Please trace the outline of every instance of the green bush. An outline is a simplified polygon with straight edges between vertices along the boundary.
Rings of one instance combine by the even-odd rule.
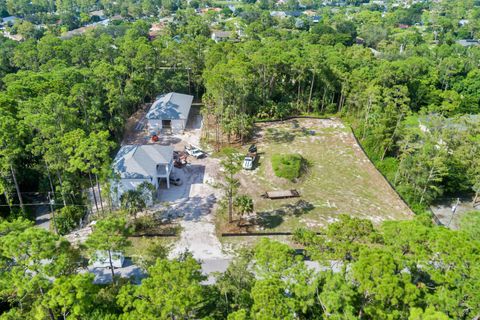
[[[318,237],[316,233],[313,231],[309,230],[305,228],[299,228],[295,229],[292,236],[292,240],[296,243],[304,246],[308,246],[314,244],[318,241]]]
[[[68,233],[74,229],[83,215],[83,210],[79,207],[71,206],[67,206],[55,212],[55,217],[54,222],[59,234],[64,235]]]
[[[301,173],[304,162],[304,160],[302,156],[298,154],[288,154],[282,155],[278,154],[274,154],[271,159],[272,165],[274,171],[276,176],[279,177],[285,178],[289,180],[293,180],[299,177]]]

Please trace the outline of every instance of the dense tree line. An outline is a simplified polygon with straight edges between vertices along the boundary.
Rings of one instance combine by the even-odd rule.
[[[0,62],[0,96],[2,123],[1,191],[6,204],[21,205],[21,191],[50,191],[64,205],[82,203],[81,188],[108,181],[108,159],[114,146],[110,141],[120,141],[125,120],[143,102],[162,92],[177,90],[204,97],[206,122],[205,138],[217,144],[248,139],[255,119],[276,119],[298,114],[339,115],[351,124],[367,152],[409,203],[419,211],[442,194],[458,192],[479,192],[478,150],[480,85],[477,81],[480,51],[477,47],[465,48],[450,41],[454,35],[461,36],[457,27],[437,32],[434,19],[426,24],[423,33],[416,28],[397,29],[398,19],[369,10],[361,10],[348,19],[342,14],[325,13],[321,23],[300,30],[253,7],[239,12],[234,24],[225,23],[224,28],[242,28],[242,40],[217,43],[209,40],[209,25],[214,17],[197,15],[191,10],[179,11],[174,20],[156,40],[150,41],[147,36],[149,25],[146,21],[99,28],[81,36],[64,41],[49,33],[39,40],[31,39],[18,44],[4,38],[0,43],[2,58]],[[475,10],[460,6],[455,11],[442,2],[429,12],[444,11],[453,17],[475,15]],[[89,152],[99,148],[108,150],[89,160]],[[359,35],[363,37],[366,45],[353,45]],[[434,31],[439,42],[432,46]]]
[[[252,249],[240,250],[226,271],[211,278],[216,280],[207,285],[199,263],[188,254],[172,260],[156,255],[144,261],[145,277],[138,285],[118,277],[112,267],[113,283],[105,285],[93,284],[93,274],[80,272],[85,266],[81,256],[89,252],[91,257],[99,250],[121,250],[129,245],[127,238],[129,232],[124,219],[112,218],[99,222],[86,243],[86,250],[80,251],[72,247],[64,240],[21,219],[0,223],[0,297],[3,319],[249,319],[474,319],[480,315],[479,287],[480,283],[478,227],[455,231],[432,225],[427,217],[419,217],[412,221],[388,222],[376,231],[370,221],[340,215],[340,220],[328,226],[322,236],[301,229],[295,233],[294,241],[305,249],[310,261],[305,262],[304,257],[287,245],[264,238]]]
[[[306,255],[326,268],[314,270],[289,246],[265,239],[253,250],[242,251],[226,272],[218,275],[215,285],[204,285],[199,263],[187,254],[175,260],[167,260],[163,248],[153,248],[141,263],[148,275],[139,285],[118,278],[112,267],[113,284],[96,286],[91,275],[84,273],[85,257],[94,257],[99,250],[109,253],[126,249],[131,228],[122,217],[100,221],[82,249],[73,248],[64,238],[34,227],[19,215],[28,216],[28,191],[52,195],[59,215],[58,233],[72,228],[86,203],[83,190],[99,184],[108,190],[110,158],[122,137],[126,119],[143,103],[151,100],[159,93],[171,91],[190,93],[204,101],[205,139],[218,145],[247,140],[256,119],[279,119],[294,115],[337,115],[350,124],[370,157],[418,212],[441,195],[458,191],[480,193],[480,118],[479,47],[466,48],[454,43],[456,38],[478,35],[476,10],[469,1],[441,2],[426,9],[421,5],[389,11],[384,15],[371,7],[346,13],[322,8],[322,23],[300,22],[293,18],[277,19],[261,9],[263,2],[247,5],[236,13],[221,12],[220,17],[196,15],[192,10],[179,10],[174,20],[155,41],[148,38],[149,24],[145,20],[98,28],[83,35],[62,41],[52,31],[38,39],[33,35],[20,44],[0,37],[0,209],[5,219],[0,224],[0,308],[4,319],[172,319],[187,318],[232,319],[473,319],[480,316],[479,271],[478,214],[464,221],[460,232],[432,225],[423,215],[412,221],[385,223],[377,230],[367,221],[344,217],[326,228],[321,236],[299,229],[294,236],[297,246],[306,249]],[[100,8],[129,15],[141,5],[161,5],[153,1],[78,2],[72,1],[0,1],[5,13],[17,5],[18,15],[58,12],[73,16]],[[229,41],[217,44],[208,38],[213,19],[216,27],[240,32]],[[235,176],[227,171],[230,207],[242,206],[251,211],[251,203],[235,203]],[[107,191],[93,204],[100,207],[110,197]],[[123,206],[135,217],[132,201],[124,199]],[[422,24],[421,28],[399,28],[398,24]],[[456,21],[467,17],[473,22],[461,27]]]
[[[478,74],[479,47],[465,48],[456,44],[444,44],[432,47],[419,35],[401,31],[378,44],[379,56],[375,56],[368,47],[351,45],[357,30],[345,27],[349,23],[339,21],[335,28],[319,31],[315,28],[294,36],[275,27],[270,17],[266,17],[266,22],[250,24],[246,31],[255,26],[248,35],[249,40],[238,43],[226,43],[213,47],[206,59],[204,77],[206,92],[204,99],[207,105],[206,114],[219,120],[214,122],[217,132],[220,128],[229,141],[234,136],[243,140],[252,127],[251,120],[257,118],[282,118],[293,115],[306,114],[322,115],[338,114],[351,123],[358,137],[370,156],[409,202],[414,206],[422,207],[444,193],[464,192],[479,192],[479,167],[477,157],[473,156],[478,150],[480,120],[478,116],[480,105]],[[222,137],[215,133],[208,138],[221,143]]]

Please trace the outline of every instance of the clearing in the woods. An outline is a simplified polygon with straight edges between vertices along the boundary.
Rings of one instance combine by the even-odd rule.
[[[362,218],[370,219],[376,225],[385,220],[398,220],[411,218],[413,213],[377,170],[360,147],[350,129],[337,119],[300,119],[281,122],[258,124],[253,142],[258,146],[259,160],[252,171],[242,170],[238,176],[241,183],[239,194],[247,194],[253,198],[258,219],[257,225],[249,227],[248,231],[293,232],[298,226],[316,230],[335,220],[338,215],[343,213]],[[299,154],[308,162],[298,181],[291,181],[276,176],[273,171],[271,157],[277,154]],[[261,194],[268,191],[297,189],[302,197],[278,200],[262,199]],[[220,232],[244,231],[236,226],[219,221]]]

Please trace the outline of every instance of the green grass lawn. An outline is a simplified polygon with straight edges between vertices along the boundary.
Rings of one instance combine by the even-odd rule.
[[[175,243],[176,237],[130,237],[129,240],[131,244],[130,246],[126,248],[125,253],[126,256],[135,258],[136,257],[140,257],[146,255],[149,250],[153,245],[158,244],[162,245],[168,249]]]
[[[241,182],[240,193],[250,195],[253,199],[257,216],[261,217],[261,224],[257,231],[291,231],[300,226],[318,230],[330,222],[334,221],[339,214],[344,213],[371,220],[377,225],[385,220],[407,219],[411,217],[412,213],[372,164],[358,145],[350,129],[339,120],[302,119],[295,122],[286,122],[271,124],[259,124],[256,142],[260,158],[257,168],[252,171],[242,171],[238,176]],[[272,167],[272,156],[287,154],[299,154],[309,165],[296,182],[276,176]],[[301,194],[300,198],[277,200],[264,199],[260,195],[267,191],[296,189]]]

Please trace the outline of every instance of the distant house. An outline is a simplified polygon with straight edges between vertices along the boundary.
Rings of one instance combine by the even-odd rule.
[[[300,11],[285,11],[286,16],[289,17],[293,17],[297,18],[301,16],[302,14],[302,12]]]
[[[7,16],[9,17],[0,18],[2,23],[5,24],[10,24],[14,25],[12,24],[17,20],[19,19],[15,16]]]
[[[118,206],[120,202],[121,195],[129,190],[135,190],[138,186],[144,182],[152,183],[157,190],[162,179],[166,179],[167,189],[170,185],[169,179],[173,166],[173,146],[164,146],[156,144],[148,145],[126,145],[121,147],[116,156],[113,162],[113,170],[118,178],[112,182],[112,197],[114,204]]]
[[[231,38],[232,32],[228,31],[223,31],[215,30],[217,31],[212,31],[211,38],[213,40],[218,43],[219,42],[225,41]]]
[[[148,128],[151,134],[157,134],[163,130],[170,130],[173,132],[180,132],[185,129],[193,99],[193,96],[179,93],[170,92],[166,94],[159,96],[153,104],[146,115],[147,123]]]
[[[89,12],[89,15],[91,18],[96,16],[97,17],[101,20],[105,20],[106,18],[104,11],[105,10],[97,10]]]
[[[303,14],[302,13],[301,11],[271,11],[270,14],[271,17],[280,18],[294,17],[295,18],[299,17]]]
[[[456,43],[464,47],[477,46],[480,44],[478,40],[474,39],[460,39],[462,40],[457,40]]]
[[[271,17],[280,18],[282,19],[287,17],[287,16],[286,12],[282,11],[271,11],[270,14]]]
[[[364,39],[360,37],[356,37],[355,42],[356,44],[361,45],[365,44],[365,40]]]
[[[202,8],[200,9],[200,13],[203,14],[210,12],[221,12],[222,10],[222,8],[216,7],[211,7],[207,8]]]
[[[312,16],[312,22],[315,23],[319,23],[321,19],[321,17],[319,16]]]

